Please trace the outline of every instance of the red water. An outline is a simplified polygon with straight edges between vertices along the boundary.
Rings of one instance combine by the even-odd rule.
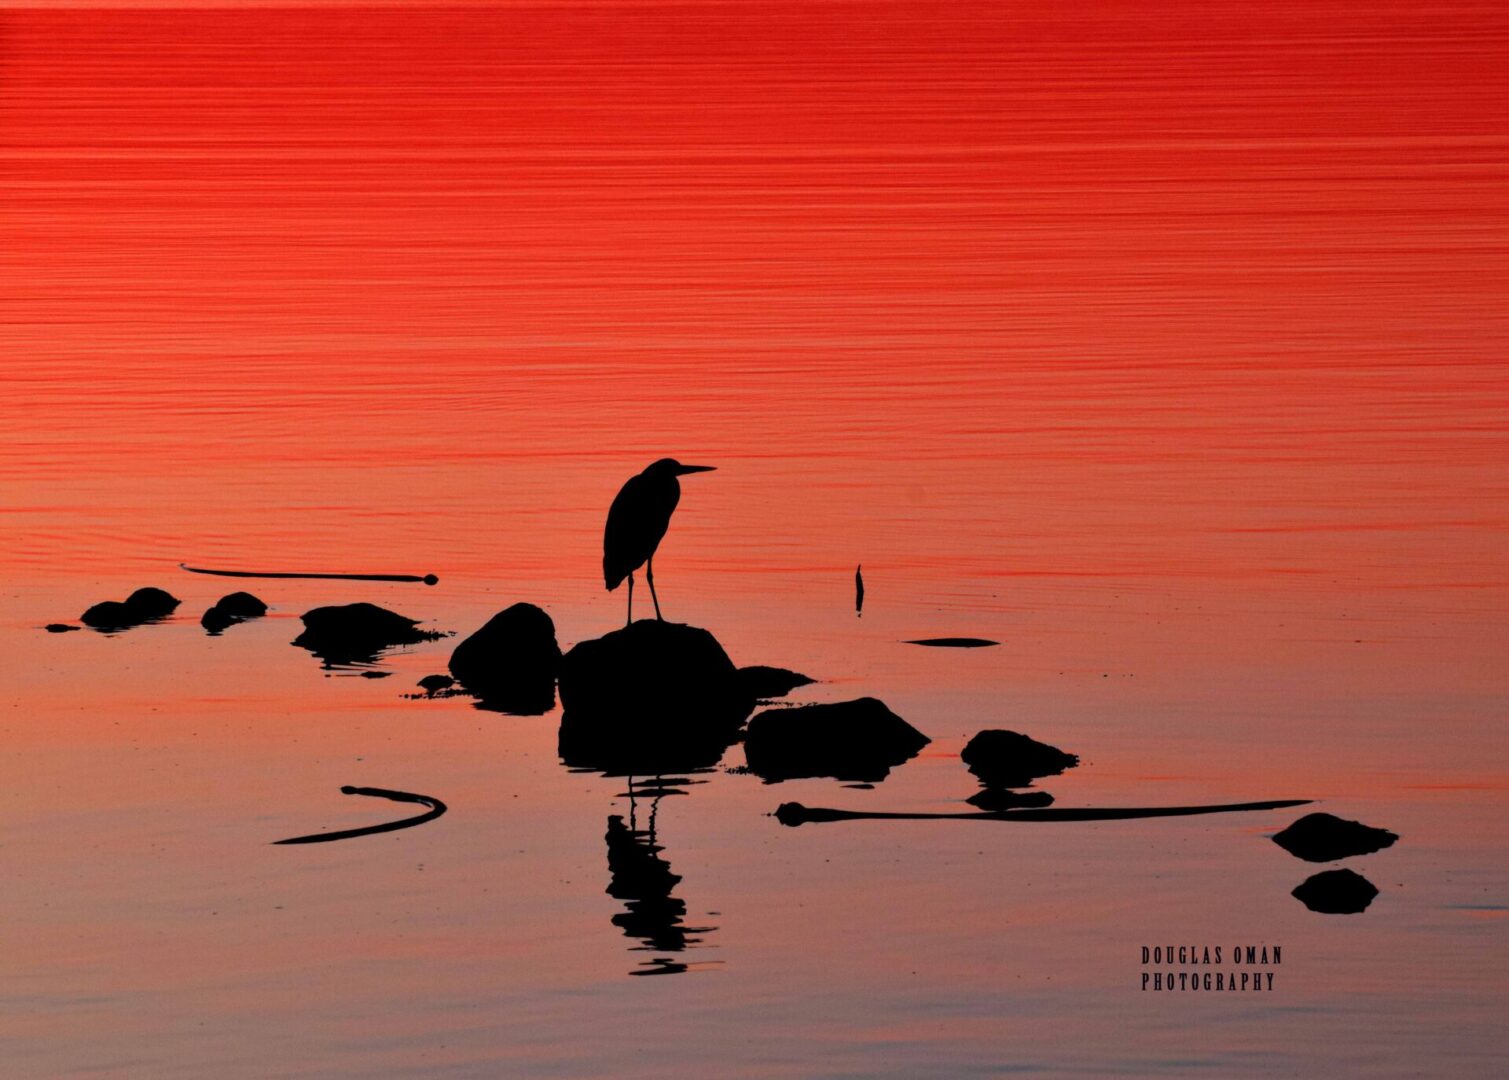
[[[1494,1074],[1503,1066],[1506,608],[1509,597],[1509,15],[1494,5],[814,3],[13,10],[0,14],[0,544],[6,588],[5,960],[0,969],[10,1067],[24,1075],[939,1074],[979,1071]],[[659,806],[657,830],[693,925],[717,925],[677,979],[624,979],[648,954],[615,927],[602,836],[624,782],[564,772],[555,759],[555,724],[400,696],[446,660],[446,642],[387,659],[391,680],[329,679],[289,641],[313,605],[368,598],[465,634],[515,599],[546,605],[567,645],[616,626],[624,598],[599,586],[601,518],[622,480],[665,453],[720,469],[688,480],[656,574],[668,616],[712,627],[739,663],[783,663],[824,679],[804,699],[879,695],[936,742],[874,791],[720,774]],[[1298,796],[1402,834],[1397,847],[1355,863],[1383,893],[1361,917],[1317,916],[1287,894],[1312,871],[1263,839],[1297,814],[1044,827],[867,822],[784,831],[763,815],[784,799],[865,809],[956,809],[974,786],[954,754],[976,729],[1010,726],[1085,755],[1082,767],[1047,785],[1066,807]],[[1279,988],[1261,999],[1161,998],[1137,990],[1139,946],[1164,940],[1283,943]],[[190,565],[439,574],[440,587],[258,584],[275,617],[205,638],[195,620],[229,585],[181,573]],[[435,793],[453,810],[420,830],[297,851],[264,841],[388,813],[337,794],[344,782]],[[147,583],[184,597],[180,620],[114,637],[38,630]],[[915,650],[902,639],[984,635],[1004,645],[968,653]],[[864,618],[851,610],[855,564],[869,585]]]

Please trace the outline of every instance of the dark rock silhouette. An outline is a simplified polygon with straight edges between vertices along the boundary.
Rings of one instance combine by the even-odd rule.
[[[671,895],[672,889],[682,880],[659,855],[663,848],[656,843],[653,832],[633,829],[618,815],[609,816],[606,837],[610,880],[606,893],[625,903],[625,911],[613,917],[612,922],[627,935],[643,942],[638,948],[677,953],[700,943],[700,936],[716,927],[689,927],[682,924],[687,911],[685,902]],[[670,970],[685,970],[682,966],[672,965]]]
[[[264,616],[268,609],[267,604],[254,595],[244,591],[238,591],[222,597],[215,606],[233,618],[242,619]]]
[[[1303,817],[1272,837],[1273,841],[1292,855],[1309,862],[1325,862],[1373,853],[1393,845],[1399,839],[1395,833],[1324,813],[1312,813]]]
[[[794,689],[815,682],[812,678],[791,670],[761,665],[738,668],[737,674],[742,686],[751,699],[758,700],[782,697]]]
[[[983,810],[994,812],[1028,808],[1040,808],[1049,806],[1054,802],[1054,798],[1050,793],[1042,791],[1018,791],[1001,788],[985,788],[965,801]]]
[[[989,788],[1029,787],[1035,778],[1059,774],[1079,763],[1079,757],[1016,732],[991,728],[977,733],[964,748],[960,756],[970,770]]]
[[[876,699],[867,697],[846,702],[767,710],[751,719],[745,739],[745,752],[749,770],[769,782],[806,777],[832,777],[840,780],[872,782],[884,779],[892,768],[910,759],[931,741]]]
[[[163,590],[151,586],[135,590],[125,601],[103,601],[92,606],[81,616],[81,621],[95,629],[109,632],[127,629],[162,619],[172,614],[180,604],[179,600]]]
[[[81,630],[82,628],[74,625],[59,623],[47,624],[44,628],[48,633],[63,633]]]
[[[433,696],[437,693],[452,688],[456,682],[452,676],[437,674],[431,674],[420,679],[416,685],[425,690],[428,695]]]
[[[1293,890],[1292,894],[1314,912],[1329,914],[1354,914],[1364,912],[1378,894],[1377,888],[1364,877],[1348,869],[1337,869],[1315,874]]]
[[[201,624],[210,634],[217,634],[230,626],[247,619],[264,616],[268,606],[258,598],[248,592],[236,592],[222,597],[219,601],[205,612],[201,618]]]
[[[554,707],[555,683],[561,657],[553,622],[547,613],[533,604],[517,603],[493,616],[483,627],[462,641],[453,652],[448,665],[453,677],[480,700],[483,706],[510,713],[539,715]]]
[[[383,650],[396,646],[433,640],[445,636],[441,633],[420,630],[416,621],[375,605],[363,603],[315,608],[301,616],[305,629],[293,643],[326,661],[326,666],[373,663]]]
[[[968,637],[945,637],[939,638],[909,640],[903,643],[932,647],[959,648],[979,648],[999,645],[999,642],[988,639]]]
[[[611,592],[627,577],[629,583],[626,625],[632,623],[633,571],[644,564],[657,619],[661,618],[653,577],[653,558],[680,498],[679,476],[714,470],[711,466],[683,465],[670,457],[656,461],[625,483],[611,505],[605,527],[603,569],[606,588]]]
[[[732,662],[712,634],[700,628],[654,620],[642,620],[597,639],[580,642],[562,657],[559,680],[563,712],[559,735],[559,753],[568,767],[595,769],[613,775],[648,775],[705,769],[714,766],[734,739],[753,705]]]

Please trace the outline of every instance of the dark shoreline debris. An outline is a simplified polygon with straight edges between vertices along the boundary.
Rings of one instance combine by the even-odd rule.
[[[413,817],[366,827],[294,837],[272,842],[276,845],[310,844],[340,840],[410,828],[438,818],[448,810],[446,804],[434,797],[386,789],[345,785],[340,789],[343,794],[384,798],[395,801],[413,803],[431,807],[427,812]]]

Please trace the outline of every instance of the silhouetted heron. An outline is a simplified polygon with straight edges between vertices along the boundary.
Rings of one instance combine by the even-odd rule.
[[[711,466],[683,465],[673,459],[665,458],[657,461],[626,482],[612,503],[605,527],[603,568],[606,587],[611,592],[627,577],[629,584],[627,625],[632,623],[633,571],[645,564],[657,618],[663,621],[654,587],[652,560],[680,498],[678,476],[714,470]]]

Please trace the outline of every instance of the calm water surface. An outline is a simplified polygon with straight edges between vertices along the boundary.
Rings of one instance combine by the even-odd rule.
[[[0,551],[4,566],[0,1010],[7,1075],[315,1076],[1180,1074],[1501,1075],[1504,1064],[1509,548],[1508,23],[1501,5],[739,4],[14,10],[0,14]],[[381,659],[384,680],[328,671],[290,643],[310,606],[367,599],[464,635],[518,599],[549,609],[564,646],[619,626],[624,595],[600,589],[601,520],[620,482],[664,453],[720,468],[689,479],[656,576],[668,617],[712,628],[737,662],[788,665],[821,679],[794,701],[879,697],[935,741],[873,790],[743,775],[739,747],[677,796],[629,801],[626,780],[564,770],[556,754],[557,714],[515,718],[408,695],[455,642],[414,646]],[[1396,847],[1352,862],[1381,892],[1362,916],[1318,916],[1288,894],[1314,871],[1265,839],[1300,812],[1108,823],[859,822],[785,829],[768,815],[784,800],[857,809],[955,811],[976,788],[957,752],[985,727],[1011,727],[1083,755],[1081,767],[1043,784],[1064,807],[1303,798],[1402,835]],[[1272,994],[1141,993],[1143,944],[1281,945]],[[272,616],[206,637],[197,616],[232,584],[182,573],[190,565],[439,574],[440,586],[257,582]],[[426,792],[452,809],[421,829],[299,849],[269,841],[405,812],[338,792],[343,783]],[[185,599],[176,619],[113,636],[40,630],[149,583]],[[901,641],[949,634],[999,639],[993,650],[922,650]],[[626,896],[624,860],[668,883],[671,898]],[[852,611],[855,564],[869,586],[863,618]]]

